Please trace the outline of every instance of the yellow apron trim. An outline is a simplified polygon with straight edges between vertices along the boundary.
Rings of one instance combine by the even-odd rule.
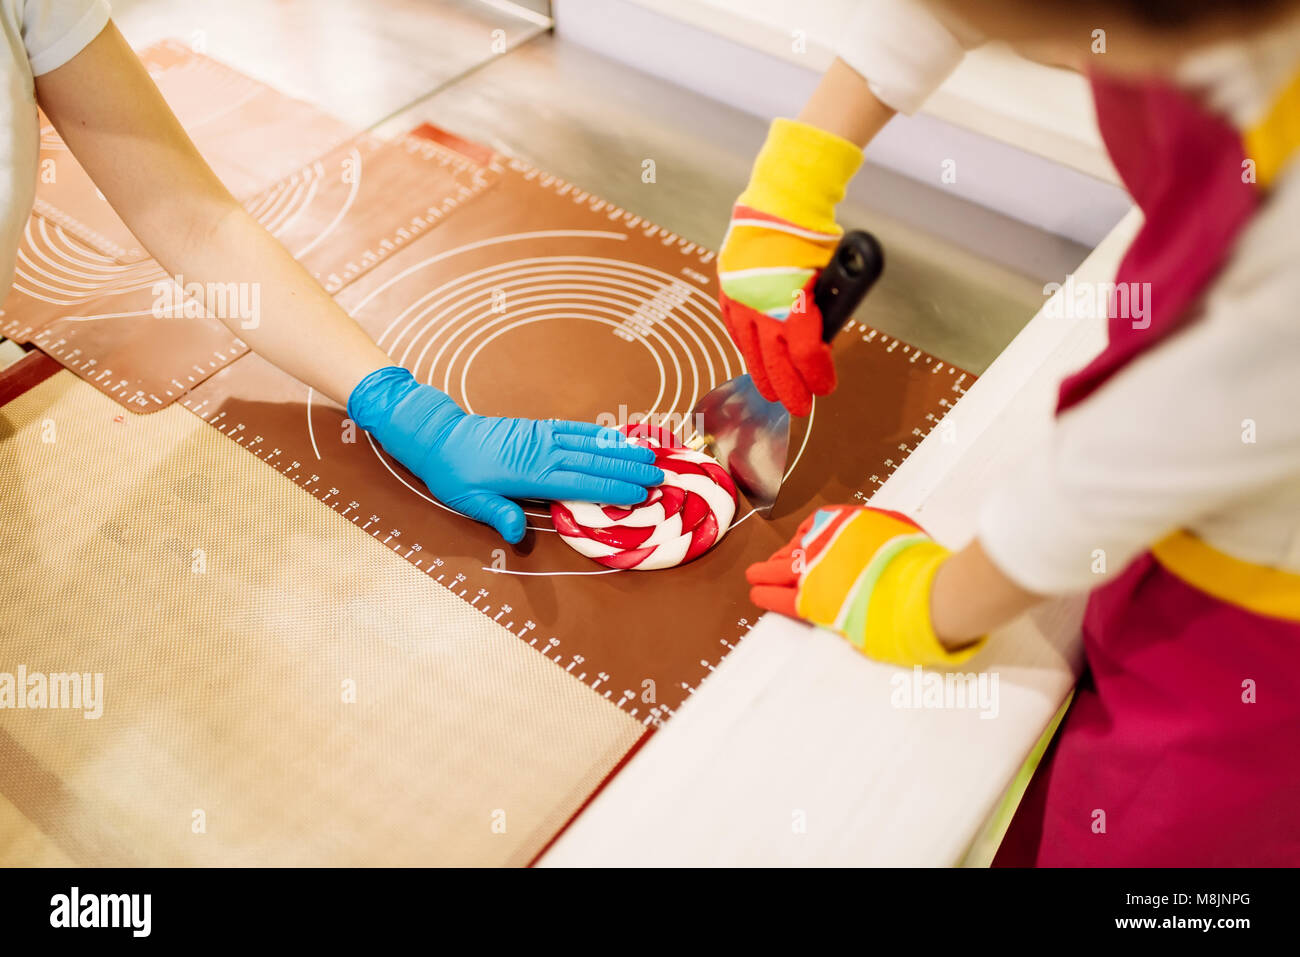
[[[1151,550],[1154,557],[1164,568],[1183,581],[1221,601],[1261,615],[1300,622],[1300,573],[1253,564],[1220,552],[1188,532],[1180,531],[1155,544]]]
[[[1291,159],[1300,148],[1300,73],[1297,73],[1276,100],[1263,121],[1245,133],[1243,139],[1246,156],[1255,162],[1257,183],[1266,188],[1273,184]]]

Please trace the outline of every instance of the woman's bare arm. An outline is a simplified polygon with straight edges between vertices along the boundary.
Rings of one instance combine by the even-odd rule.
[[[247,283],[257,290],[260,312],[253,327],[241,316],[219,316],[249,347],[293,376],[343,405],[361,378],[392,361],[262,226],[240,206],[210,169],[176,119],[136,55],[111,21],[98,37],[68,63],[36,79],[37,100],[70,149],[132,232],[169,273],[183,275],[187,283]]]

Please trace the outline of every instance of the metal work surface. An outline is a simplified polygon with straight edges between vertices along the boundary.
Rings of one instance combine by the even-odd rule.
[[[543,35],[395,116],[380,131],[401,132],[426,120],[529,161],[699,244],[716,250],[725,230],[732,202],[744,187],[767,122],[614,62],[553,35]],[[869,165],[860,174],[840,214],[843,226],[871,229],[885,245],[886,273],[856,316],[861,321],[979,374],[1043,305],[1043,285],[1073,269],[1085,257],[1086,249],[947,194],[941,186],[929,187]]]
[[[164,39],[178,39],[288,94],[309,100],[355,128],[368,128],[394,112],[469,73],[544,30],[547,19],[518,7],[516,14],[501,6],[467,0],[240,0],[112,0],[113,17],[126,38],[138,49]]]

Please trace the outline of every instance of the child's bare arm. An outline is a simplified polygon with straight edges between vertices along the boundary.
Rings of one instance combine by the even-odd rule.
[[[799,114],[800,121],[835,134],[861,147],[865,147],[895,114],[895,110],[880,101],[872,91],[866,79],[837,57]]]
[[[944,561],[935,576],[930,606],[931,620],[936,635],[945,646],[953,650],[1007,623],[1042,601],[1045,597],[1025,590],[1010,579],[990,560],[977,539],[976,540]]]
[[[111,21],[98,37],[68,63],[36,79],[37,100],[75,156],[138,239],[171,274],[184,274],[186,281],[257,284],[262,316],[254,329],[238,317],[221,317],[242,340],[282,369],[342,404],[362,377],[392,362],[269,233],[244,211],[210,169],[179,124],[134,52]]]

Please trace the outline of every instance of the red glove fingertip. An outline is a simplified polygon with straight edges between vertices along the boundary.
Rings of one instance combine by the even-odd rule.
[[[736,302],[720,292],[719,297],[722,317],[730,335],[745,361],[747,370],[761,396],[769,402],[777,401],[778,397],[767,375],[756,319],[757,313],[748,307]]]
[[[766,561],[752,564],[746,569],[746,581],[753,586],[771,586],[792,587],[797,584],[798,578],[793,548],[786,548]]]
[[[760,332],[767,372],[777,396],[791,414],[797,416],[807,416],[811,410],[812,397],[791,359],[785,338],[778,332],[774,332],[770,327],[764,327]]]
[[[750,594],[751,601],[757,606],[795,619],[799,617],[796,610],[797,589],[775,586],[756,586],[751,589]]]
[[[814,395],[823,396],[834,390],[837,381],[830,345],[823,341],[823,317],[815,300],[815,287],[820,274],[819,270],[804,286],[801,295],[797,297],[786,323],[787,329],[785,338],[788,345],[791,362],[801,378],[805,388]]]

